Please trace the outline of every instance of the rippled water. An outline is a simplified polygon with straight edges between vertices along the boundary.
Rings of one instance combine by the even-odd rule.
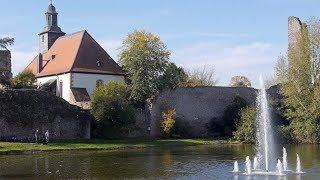
[[[302,146],[287,146],[289,169],[295,169],[295,154],[299,153],[301,157],[303,170],[307,173],[301,176],[295,175],[284,177],[269,176],[271,177],[255,176],[250,177],[232,174],[234,160],[238,160],[240,170],[244,171],[244,160],[246,155],[255,155],[251,146],[218,146],[178,147],[155,149],[131,150],[127,151],[107,152],[102,151],[96,152],[76,152],[50,153],[34,155],[6,155],[0,156],[0,179],[63,179],[121,179],[125,178],[142,179],[242,179],[266,179],[270,180],[275,179],[283,179],[287,180],[296,179],[320,179],[320,146],[314,146],[306,145]]]

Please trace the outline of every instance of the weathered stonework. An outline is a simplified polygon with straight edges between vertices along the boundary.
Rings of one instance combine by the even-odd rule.
[[[303,24],[298,17],[290,16],[288,19],[288,52],[289,54],[293,52],[298,53],[300,52],[299,43],[299,39],[301,39],[302,35],[302,33],[306,33],[307,31],[307,26],[304,22]]]
[[[253,88],[235,87],[197,87],[195,88],[177,88],[176,90],[168,91],[162,93],[157,97],[153,103],[150,111],[151,117],[151,136],[156,137],[160,136],[159,121],[161,118],[161,114],[163,110],[168,109],[175,109],[177,114],[177,118],[185,122],[190,124],[192,135],[195,137],[206,137],[210,136],[208,130],[209,123],[213,120],[217,123],[222,124],[224,123],[222,119],[225,110],[227,106],[231,104],[235,96],[239,96],[246,100],[250,104],[255,102],[256,98],[257,90]]]
[[[44,91],[30,90],[8,90],[4,91],[0,91],[0,140],[8,140],[14,138],[18,140],[30,140],[34,139],[34,134],[37,129],[43,134],[46,130],[49,130],[51,138],[56,139],[69,139],[84,138],[89,139],[90,137],[91,123],[93,119],[92,115],[87,111],[75,106],[71,105],[64,100]]]
[[[0,50],[0,76],[2,76],[8,79],[11,78],[12,78],[11,65],[11,52],[8,50]]]
[[[166,109],[175,109],[177,114],[178,119],[190,125],[189,127],[193,137],[211,137],[212,135],[209,131],[208,126],[209,128],[210,121],[212,121],[223,126],[225,123],[223,120],[223,116],[227,106],[231,104],[236,96],[239,96],[246,100],[250,104],[255,103],[258,92],[258,90],[253,88],[239,87],[198,87],[194,88],[178,88],[174,90],[162,92],[159,96],[156,97],[150,108],[150,115],[151,137],[160,137],[160,120],[162,111]],[[271,103],[279,98],[278,88],[274,86],[268,90],[269,102]]]

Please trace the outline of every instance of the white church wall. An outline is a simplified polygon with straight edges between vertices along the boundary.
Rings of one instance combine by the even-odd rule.
[[[57,90],[56,95],[59,96],[60,96],[61,88],[61,83],[59,82],[62,82],[62,98],[69,102],[70,100],[70,96],[71,92],[70,87],[71,77],[70,73],[66,73],[68,74],[63,74],[54,76],[50,76],[46,77],[37,78],[37,84],[40,85],[45,83],[50,80],[55,79],[57,80]]]
[[[94,74],[76,73],[72,73],[72,87],[85,88],[87,89],[87,91],[89,94],[91,96],[96,86],[97,79],[98,80],[104,80],[102,81],[106,84],[110,81],[124,81],[124,76],[116,75],[112,75]]]

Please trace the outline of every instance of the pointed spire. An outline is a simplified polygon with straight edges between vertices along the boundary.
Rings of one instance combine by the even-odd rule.
[[[52,0],[49,0],[50,4],[48,6],[47,12],[45,13],[46,19],[46,25],[41,33],[38,34],[40,38],[40,51],[41,53],[45,52],[50,49],[56,39],[60,37],[65,35],[65,34],[58,25],[58,14],[55,7],[52,3]]]

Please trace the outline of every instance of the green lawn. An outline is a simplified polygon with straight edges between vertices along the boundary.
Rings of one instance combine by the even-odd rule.
[[[54,142],[47,145],[38,144],[32,143],[16,143],[0,142],[0,154],[30,153],[36,152],[51,151],[79,150],[107,150],[128,149],[137,148],[158,147],[181,146],[211,145],[221,144],[225,144],[236,143],[231,141],[225,140],[198,139],[177,139],[173,140],[67,140],[59,142]]]

